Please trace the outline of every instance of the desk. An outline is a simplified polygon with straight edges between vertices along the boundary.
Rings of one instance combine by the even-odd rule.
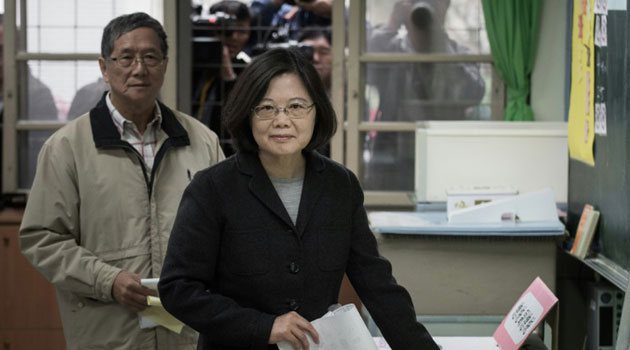
[[[564,234],[564,226],[559,222],[553,222],[487,226],[471,225],[451,225],[447,223],[445,211],[435,212],[396,212],[402,218],[407,217],[412,224],[396,226],[386,222],[377,220],[378,212],[369,213],[372,227],[377,238],[380,253],[392,263],[394,276],[410,292],[417,314],[422,315],[505,315],[529,285],[538,275],[553,292],[556,286],[556,244]]]
[[[498,346],[492,337],[455,337],[433,337],[434,341],[439,345],[441,350],[497,350]],[[535,335],[530,335],[520,349],[535,350],[547,350],[547,348],[540,338]],[[374,340],[377,345],[379,350],[391,350],[391,349],[383,338],[379,337],[375,337]]]

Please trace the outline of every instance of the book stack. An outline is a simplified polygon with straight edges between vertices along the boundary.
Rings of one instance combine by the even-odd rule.
[[[600,213],[600,212],[594,209],[592,205],[586,204],[581,215],[572,249],[571,250],[571,254],[581,259],[584,259],[589,251],[596,229]]]

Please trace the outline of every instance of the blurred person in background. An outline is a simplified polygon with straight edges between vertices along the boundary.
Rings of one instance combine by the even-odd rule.
[[[329,99],[331,95],[331,88],[332,58],[331,36],[330,31],[323,29],[303,29],[298,36],[299,43],[309,45],[312,49],[312,59],[311,61],[316,69],[325,87]],[[330,157],[330,142],[328,142],[316,150],[321,154]]]
[[[26,110],[18,110],[18,116],[30,120],[57,120],[58,116],[58,111],[52,94],[50,88],[39,79],[32,74],[31,67],[26,64],[27,97],[26,100]],[[50,131],[32,130],[27,133],[27,139],[21,139],[18,148],[19,152],[22,153],[21,158],[26,161],[20,163],[19,173],[21,174],[19,187],[26,188],[30,187],[33,177],[34,179],[38,152],[49,135]],[[4,84],[3,50],[4,44],[4,35],[3,14],[0,14],[0,161],[2,157],[2,134],[4,115],[4,102],[3,98]],[[1,174],[0,176],[0,189],[2,184]]]
[[[367,83],[377,89],[379,97],[378,109],[370,121],[395,121],[414,122],[420,120],[465,120],[474,106],[478,106],[485,93],[485,84],[481,76],[478,63],[443,63],[423,62],[418,63],[370,64],[367,71]],[[444,22],[451,0],[399,0],[394,5],[388,23],[383,26],[370,28],[368,40],[368,52],[384,52],[438,54],[466,54],[469,50],[450,39],[444,28]],[[369,157],[366,163],[365,180],[364,184],[368,189],[389,190],[413,190],[414,137],[390,132],[366,133],[365,149]]]
[[[239,74],[250,61],[250,57],[243,51],[249,41],[250,36],[251,16],[249,8],[243,2],[234,0],[225,0],[213,4],[209,10],[210,14],[226,14],[234,17],[234,21],[226,27],[220,27],[215,33],[220,41],[222,50],[220,63],[214,67],[203,68],[198,80],[195,84],[194,99],[198,108],[196,117],[219,136],[224,153],[228,156],[234,152],[230,142],[230,136],[222,125],[221,118],[222,107]],[[206,65],[212,62],[199,62]]]
[[[312,0],[308,1],[292,0],[253,0],[250,5],[252,12],[256,29],[254,33],[253,44],[264,45],[268,43],[276,42],[286,42],[289,40],[298,40],[298,34],[301,30],[318,28],[325,29],[329,29],[331,25],[332,7],[332,0]]]
[[[323,82],[329,96],[330,96],[331,83],[332,61],[333,63],[331,40],[331,35],[329,31],[324,29],[305,29],[299,33],[298,38],[299,43],[306,44],[313,48],[312,62]]]
[[[84,86],[77,90],[72,100],[68,113],[68,120],[74,119],[90,111],[101,99],[104,93],[109,90],[108,84],[104,82],[103,78],[99,77],[97,80]]]

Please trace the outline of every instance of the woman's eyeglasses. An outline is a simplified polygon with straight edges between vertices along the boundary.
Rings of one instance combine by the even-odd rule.
[[[314,107],[314,103],[309,105],[302,103],[292,103],[284,107],[280,107],[270,104],[266,104],[258,106],[253,109],[255,115],[258,119],[265,120],[273,119],[282,111],[288,116],[293,119],[299,119],[304,118],[309,115],[310,110]]]

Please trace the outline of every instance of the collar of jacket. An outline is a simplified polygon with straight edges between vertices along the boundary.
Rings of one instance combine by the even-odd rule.
[[[97,148],[105,148],[115,146],[124,146],[128,144],[121,140],[121,136],[115,126],[106,103],[106,94],[109,92],[105,92],[99,102],[90,112],[90,121],[94,141]],[[169,136],[171,146],[186,146],[191,144],[187,132],[179,122],[172,111],[158,100],[158,104],[162,115],[161,129]]]
[[[249,152],[237,152],[236,158],[238,169],[242,172],[249,175],[253,175],[257,173],[264,172],[264,169],[257,153]],[[303,151],[306,161],[306,169],[313,170],[319,173],[325,168],[324,156],[321,155],[315,151]]]
[[[237,166],[240,172],[252,177],[249,185],[249,189],[253,194],[262,204],[268,208],[277,216],[301,238],[309,222],[317,202],[322,192],[321,189],[325,180],[322,173],[326,166],[326,163],[323,156],[314,151],[305,151],[303,153],[306,159],[306,169],[301,199],[298,212],[297,223],[293,223],[275,190],[260,161],[257,153],[247,152],[239,152],[235,155]]]

